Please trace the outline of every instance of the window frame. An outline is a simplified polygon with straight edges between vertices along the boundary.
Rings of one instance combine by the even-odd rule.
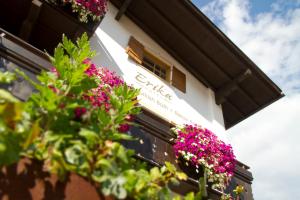
[[[184,93],[186,93],[186,74],[174,66],[170,64],[169,64],[162,59],[161,59],[153,53],[146,49],[142,43],[141,43],[132,36],[131,36],[129,40],[128,45],[126,49],[126,52],[130,58],[134,61],[141,67],[142,67],[146,70],[160,79],[171,85],[180,91]],[[151,64],[147,67],[146,65],[145,67],[145,58],[149,59],[149,63],[152,63],[154,68],[152,70]],[[163,69],[165,69],[166,73],[164,74],[166,74],[165,78],[164,78],[160,76],[162,68]],[[160,71],[157,75],[155,72],[155,68],[156,64],[160,69]],[[176,77],[176,79],[173,78]]]

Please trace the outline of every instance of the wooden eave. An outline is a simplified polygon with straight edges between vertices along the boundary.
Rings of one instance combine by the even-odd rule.
[[[196,7],[188,0],[149,0],[145,1],[135,0],[110,0],[120,10],[115,18],[119,20],[125,14],[151,37],[200,81],[206,86],[212,89],[216,95],[216,102],[222,106],[224,121],[226,129],[230,128],[258,111],[284,96],[280,88],[252,61],[222,32]]]

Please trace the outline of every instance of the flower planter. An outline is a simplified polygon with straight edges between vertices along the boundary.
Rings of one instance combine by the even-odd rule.
[[[96,22],[90,21],[87,23],[83,23],[78,20],[77,14],[72,12],[71,6],[55,5],[48,3],[44,0],[11,0],[0,2],[0,27],[13,34],[20,37],[24,40],[43,51],[45,50],[52,55],[54,49],[61,40],[63,34],[74,41],[85,32],[91,37],[102,20]]]
[[[196,180],[199,180],[201,176],[202,178],[203,176],[203,169],[200,165],[198,169],[190,164],[187,165],[186,163],[189,163],[182,158],[179,158],[178,163],[179,168],[190,177]],[[196,168],[198,171],[197,173]]]
[[[41,162],[34,160],[25,159],[21,159],[17,164],[12,165],[8,167],[2,167],[0,174],[0,199],[3,200],[9,199],[10,200],[18,200],[20,199],[25,200],[29,199],[36,200],[44,199],[45,200],[55,199],[78,200],[86,199],[91,200],[111,200],[114,198],[105,197],[99,193],[94,185],[83,178],[75,174],[71,174],[65,181],[59,181],[57,176],[49,174],[43,170],[43,166]]]
[[[83,23],[78,20],[76,13],[73,13],[70,6],[55,6],[50,4],[46,2],[43,2],[38,18],[35,24],[30,37],[29,42],[38,48],[43,50],[46,49],[51,54],[53,50],[61,40],[63,34],[74,41],[85,32],[91,37],[99,25],[101,21],[95,22],[91,21],[87,23]]]

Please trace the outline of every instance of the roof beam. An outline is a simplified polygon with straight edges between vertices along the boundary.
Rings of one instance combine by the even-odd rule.
[[[227,83],[222,87],[216,91],[215,96],[216,104],[219,105],[223,103],[226,99],[226,97],[230,95],[233,92],[239,88],[238,84],[250,76],[252,73],[250,69],[247,69],[246,71],[236,77],[232,80]]]
[[[27,17],[23,22],[20,32],[19,37],[26,41],[28,41],[29,40],[31,33],[35,23],[36,23],[38,17],[42,6],[42,2],[38,0],[33,0],[31,4],[31,6]]]
[[[118,22],[122,16],[126,11],[128,7],[132,1],[133,0],[125,0],[123,4],[121,6],[115,18]]]

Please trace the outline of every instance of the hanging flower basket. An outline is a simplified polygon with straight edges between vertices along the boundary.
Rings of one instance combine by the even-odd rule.
[[[56,46],[61,40],[62,33],[68,37],[73,41],[86,32],[90,38],[94,33],[101,22],[104,16],[104,14],[100,16],[96,20],[92,20],[89,16],[85,22],[81,21],[78,13],[73,10],[72,4],[60,2],[56,3],[44,1],[43,2],[37,21],[35,23],[28,41],[35,46],[42,50],[47,50],[51,55]]]
[[[91,22],[96,22],[101,20],[106,13],[107,11],[107,0],[45,0],[48,2],[53,5],[60,7],[66,8],[73,13],[75,17],[76,16],[80,22],[86,23]]]
[[[194,125],[186,125],[182,128],[175,128],[174,132],[177,136],[174,146],[174,150],[177,158],[179,159],[179,163],[183,163],[186,165],[190,166],[189,172],[185,172],[197,177],[197,174],[202,175],[199,173],[201,169],[205,169],[206,177],[207,175],[208,182],[212,183],[212,187],[224,191],[230,180],[233,175],[234,170],[235,166],[235,157],[231,146],[226,144],[222,141],[213,133],[207,129]],[[193,172],[198,172],[196,174]]]
[[[8,1],[4,1],[0,3],[0,11],[3,19],[0,23],[0,26],[9,32],[17,36],[43,51],[47,50],[48,53],[52,54],[55,47],[61,40],[63,34],[74,41],[85,32],[90,38],[94,33],[104,17],[107,8],[106,4],[106,0],[94,0],[91,2],[96,2],[96,7],[93,3],[89,3],[90,1],[53,0],[34,0],[36,1],[28,0],[10,0]],[[94,16],[92,11],[95,11]]]

